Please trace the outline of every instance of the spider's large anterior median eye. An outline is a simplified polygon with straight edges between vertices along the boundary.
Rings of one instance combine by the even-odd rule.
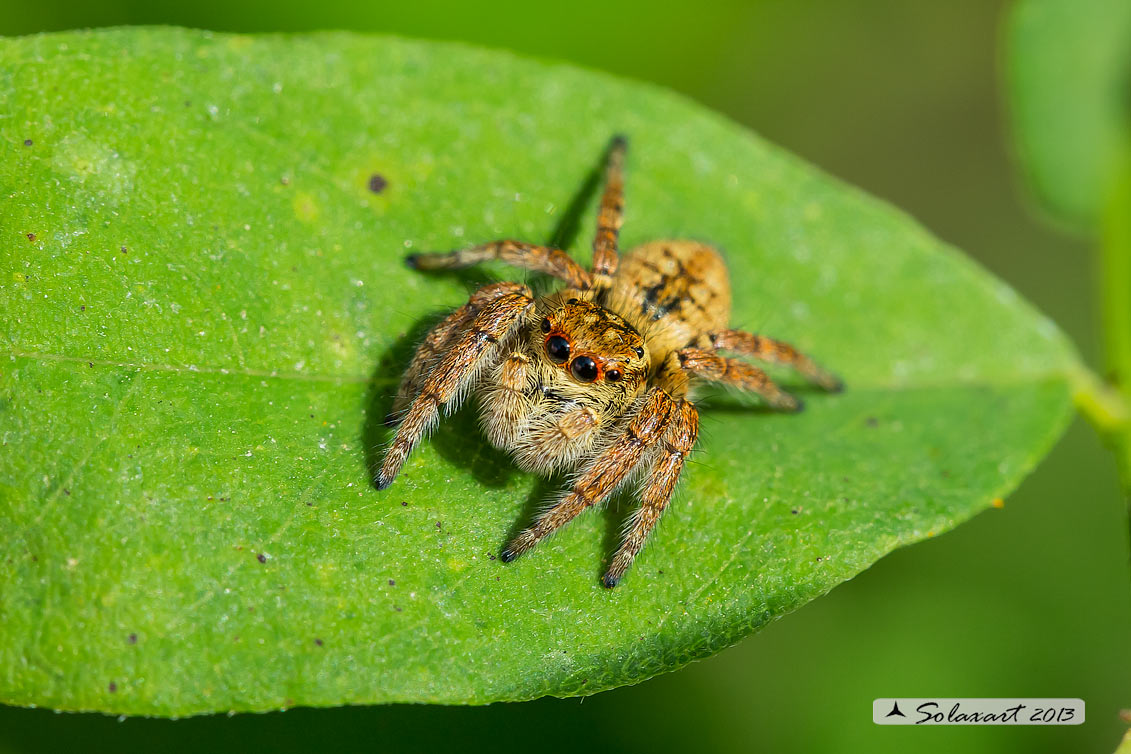
[[[598,368],[594,360],[587,356],[580,356],[572,361],[570,368],[574,377],[583,382],[592,382],[598,377]]]
[[[552,361],[559,364],[565,363],[569,359],[570,351],[570,345],[567,339],[559,335],[554,335],[546,339],[546,351]]]

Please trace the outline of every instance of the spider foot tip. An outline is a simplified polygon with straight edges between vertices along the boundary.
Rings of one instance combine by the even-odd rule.
[[[517,553],[508,547],[503,549],[500,554],[500,560],[505,563],[509,563],[513,561],[518,557],[518,553]]]
[[[620,581],[621,576],[616,576],[610,573],[606,573],[602,579],[602,584],[606,589],[611,589],[617,586]]]

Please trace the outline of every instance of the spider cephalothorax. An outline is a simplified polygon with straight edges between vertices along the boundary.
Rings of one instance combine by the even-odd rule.
[[[453,411],[469,391],[478,394],[482,424],[490,443],[511,453],[520,467],[547,475],[560,469],[572,472],[571,487],[503,550],[502,560],[511,561],[587,508],[600,503],[632,477],[642,476],[642,501],[602,582],[614,587],[634,560],[670,499],[684,463],[698,437],[698,414],[688,395],[696,380],[717,382],[760,394],[774,409],[797,410],[800,402],[776,386],[761,369],[719,351],[788,364],[826,390],[840,389],[840,382],[786,343],[728,328],[730,292],[725,264],[713,248],[693,241],[657,241],[635,248],[621,261],[615,248],[622,217],[622,165],[626,142],[618,137],[611,144],[591,270],[584,269],[561,250],[507,240],[448,253],[413,255],[408,263],[418,269],[448,269],[496,259],[560,279],[567,288],[537,299],[525,285],[506,282],[485,286],[427,334],[404,375],[390,418],[400,426],[374,481],[380,489],[390,485],[410,452],[438,419],[441,406]]]

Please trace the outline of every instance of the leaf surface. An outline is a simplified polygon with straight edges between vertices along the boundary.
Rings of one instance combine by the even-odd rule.
[[[900,214],[678,96],[594,73],[461,46],[342,34],[242,37],[169,29],[127,29],[0,41],[0,573],[0,699],[7,703],[154,715],[398,701],[472,703],[590,693],[643,679],[717,651],[857,574],[892,549],[946,531],[1011,490],[1058,436],[1069,417],[1068,377],[1076,357],[1058,330],[1004,285]],[[703,404],[703,439],[666,518],[620,588],[605,591],[597,581],[632,499],[587,514],[518,562],[503,566],[494,555],[558,485],[520,472],[480,436],[472,409],[454,415],[417,451],[391,489],[375,492],[366,471],[390,435],[380,423],[414,344],[437,313],[461,304],[479,277],[419,275],[401,264],[407,251],[447,249],[494,238],[563,239],[584,260],[596,214],[589,180],[612,133],[631,137],[623,248],[657,238],[695,238],[717,245],[729,260],[735,296],[732,324],[793,341],[847,379],[842,395],[807,394],[804,414],[776,416],[718,394]]]

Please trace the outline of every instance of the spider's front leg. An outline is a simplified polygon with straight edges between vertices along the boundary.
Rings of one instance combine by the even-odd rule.
[[[640,399],[635,410],[621,432],[606,449],[582,467],[574,480],[571,490],[561,500],[538,516],[533,524],[514,538],[501,554],[503,562],[510,562],[533,547],[548,535],[566,524],[587,508],[601,502],[627,479],[652,447],[663,438],[671,423],[676,404],[668,394],[659,388],[653,388]]]
[[[680,399],[672,410],[670,426],[654,453],[655,458],[643,490],[641,506],[637,510],[623,536],[622,543],[602,580],[605,587],[611,588],[617,585],[643,547],[650,533],[657,523],[670,501],[685,461],[698,439],[699,418],[697,409],[688,400]]]
[[[389,486],[416,445],[437,421],[440,407],[444,406],[451,412],[461,403],[469,387],[484,366],[492,362],[506,343],[517,331],[534,303],[530,288],[516,283],[498,283],[479,290],[472,297],[468,305],[474,313],[460,321],[450,317],[438,326],[453,331],[442,345],[446,350],[436,355],[434,361],[426,355],[419,362],[415,359],[410,369],[428,370],[417,393],[399,425],[397,433],[374,480],[379,490]],[[424,346],[436,347],[428,337]]]

